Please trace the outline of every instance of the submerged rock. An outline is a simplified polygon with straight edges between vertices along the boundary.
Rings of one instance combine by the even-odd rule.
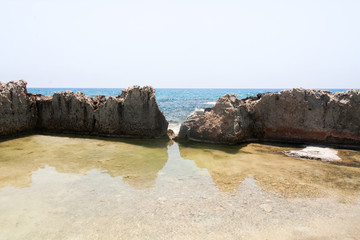
[[[80,92],[75,93],[67,91],[56,93],[52,96],[35,95],[26,93],[26,82],[22,81],[17,81],[6,84],[2,84],[0,89],[1,97],[0,102],[3,106],[0,110],[5,113],[0,116],[1,125],[0,135],[8,135],[14,132],[18,132],[35,129],[44,132],[71,133],[107,136],[146,137],[156,138],[167,137],[167,129],[168,123],[158,106],[155,99],[155,90],[151,87],[147,86],[142,88],[138,86],[131,87],[122,92],[120,96],[107,98],[104,96],[98,96],[90,97]]]
[[[257,140],[291,142],[318,142],[342,144],[360,144],[360,91],[356,90],[350,90],[345,92],[333,93],[327,91],[300,89],[293,89],[274,93],[268,93],[260,94],[256,97],[252,97],[243,99],[239,99],[234,95],[226,95],[222,97],[217,101],[215,106],[210,110],[188,116],[188,119],[181,126],[179,134],[177,139],[205,142],[232,144]]]
[[[272,207],[268,204],[261,204],[259,207],[264,210],[264,211],[268,213],[272,211]]]
[[[337,161],[341,161],[341,158],[337,155],[338,153],[339,152],[333,149],[321,147],[307,147],[301,150],[296,150],[284,151],[285,155],[292,157],[299,158],[311,159],[325,161],[330,162]]]

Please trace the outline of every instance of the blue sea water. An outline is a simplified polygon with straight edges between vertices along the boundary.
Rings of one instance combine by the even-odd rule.
[[[231,94],[236,94],[238,98],[243,98],[251,96],[255,96],[259,93],[280,91],[285,89],[168,89],[160,88],[156,90],[156,99],[160,109],[161,109],[171,125],[177,125],[186,120],[187,116],[193,112],[196,108],[201,109],[214,106],[214,105],[218,98],[228,93]],[[36,94],[51,95],[55,92],[59,92],[67,90],[70,90],[74,92],[83,92],[91,97],[95,95],[116,96],[121,94],[121,88],[43,88],[28,88],[28,92]],[[348,89],[326,89],[333,92],[344,91]]]

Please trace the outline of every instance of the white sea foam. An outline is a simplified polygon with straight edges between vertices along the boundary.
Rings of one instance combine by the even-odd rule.
[[[215,102],[207,102],[203,104],[210,105],[215,105],[217,103]]]
[[[176,135],[177,133],[178,135],[180,128],[181,124],[179,123],[170,123],[168,127],[168,129],[172,129]]]

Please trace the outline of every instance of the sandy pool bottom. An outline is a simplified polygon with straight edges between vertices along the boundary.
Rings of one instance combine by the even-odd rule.
[[[214,146],[199,144],[181,144],[159,140],[123,140],[35,135],[0,142],[0,239],[360,239],[360,152],[351,150],[338,150],[344,164],[336,164],[286,157],[282,151],[292,150],[295,146],[280,146],[260,144],[251,144],[239,146]]]

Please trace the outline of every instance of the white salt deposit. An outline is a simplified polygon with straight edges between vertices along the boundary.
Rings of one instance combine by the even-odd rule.
[[[333,149],[321,147],[315,147],[309,146],[301,150],[297,150],[285,151],[284,153],[289,156],[297,158],[315,159],[316,160],[326,161],[330,162],[335,161],[341,161],[341,158],[337,155],[338,151]]]

